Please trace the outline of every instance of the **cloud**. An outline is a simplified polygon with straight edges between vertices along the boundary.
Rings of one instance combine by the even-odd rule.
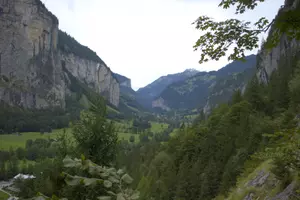
[[[75,6],[75,0],[68,0],[68,9],[71,11],[73,11]]]

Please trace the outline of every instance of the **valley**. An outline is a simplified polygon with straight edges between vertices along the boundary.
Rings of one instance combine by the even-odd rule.
[[[286,0],[270,25],[263,19],[256,24],[259,29],[268,25],[269,37],[258,46],[258,30],[253,31],[240,21],[214,22],[205,17],[198,19],[196,29],[206,30],[212,28],[213,32],[204,33],[193,48],[202,47],[201,61],[205,62],[207,56],[216,61],[222,56],[228,56],[228,63],[217,70],[203,71],[187,67],[181,72],[164,75],[138,90],[133,90],[131,79],[111,69],[97,53],[60,29],[60,20],[39,0],[2,0],[0,4],[0,88],[0,181],[9,181],[10,185],[0,188],[0,200],[10,199],[8,194],[24,200],[81,200],[85,199],[114,200],[228,200],[295,200],[300,198],[300,54],[299,29],[281,22],[286,18],[299,19],[300,0]],[[224,7],[237,4],[237,9],[254,9],[256,2],[230,1]],[[224,53],[229,49],[224,44],[231,44],[233,40],[239,44],[230,56]],[[34,178],[12,179],[18,174],[31,174]],[[258,49],[257,53],[244,54],[245,50]]]

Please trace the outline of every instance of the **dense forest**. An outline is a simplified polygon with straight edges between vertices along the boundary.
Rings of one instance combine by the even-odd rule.
[[[271,77],[269,85],[260,84],[256,77],[252,79],[243,95],[238,90],[233,96],[229,104],[223,104],[217,107],[207,119],[203,117],[197,119],[193,126],[180,131],[176,137],[172,138],[165,145],[153,144],[142,147],[148,149],[137,148],[131,151],[126,157],[131,161],[123,164],[129,166],[129,172],[135,177],[139,177],[140,181],[136,183],[142,193],[141,199],[150,199],[151,197],[155,199],[212,199],[219,194],[227,195],[231,187],[235,186],[237,178],[249,166],[245,165],[246,161],[251,161],[251,157],[255,152],[262,151],[267,147],[271,146],[274,141],[263,135],[268,134],[274,134],[275,132],[282,131],[287,134],[295,129],[297,125],[297,118],[294,117],[300,112],[299,107],[299,102],[300,66],[297,60],[298,56],[281,59],[279,70],[275,71]],[[275,168],[282,171],[276,173],[281,180],[286,179],[286,183],[292,182],[289,170],[285,162],[278,162]],[[295,162],[294,168],[299,169],[299,163]],[[148,153],[144,154],[140,151],[145,151]],[[299,148],[294,151],[299,153]],[[135,166],[140,166],[138,171]]]

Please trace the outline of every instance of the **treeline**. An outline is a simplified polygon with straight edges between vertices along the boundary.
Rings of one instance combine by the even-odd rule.
[[[4,103],[0,103],[0,134],[8,134],[18,132],[38,132],[42,131],[47,132],[51,132],[52,129],[59,129],[65,127],[67,127],[70,120],[71,116],[66,115],[64,111],[60,109],[38,110],[27,110],[22,108],[10,106]]]
[[[120,165],[125,164],[136,179],[140,179],[135,183],[141,192],[141,199],[159,199],[163,200],[174,199],[179,200],[200,199],[207,200],[212,199],[219,194],[227,195],[231,187],[235,186],[237,178],[245,168],[245,162],[250,159],[254,153],[263,149],[270,144],[270,140],[262,135],[267,134],[271,135],[277,131],[295,128],[297,124],[297,118],[295,118],[300,112],[300,66],[297,62],[298,55],[281,59],[279,69],[272,74],[269,85],[261,84],[255,76],[248,85],[244,94],[236,90],[229,104],[223,104],[217,107],[207,119],[203,116],[199,116],[193,126],[179,130],[179,134],[162,145],[153,141],[141,146],[126,152],[126,159]],[[284,166],[279,169],[289,169]],[[277,159],[276,163],[281,163]]]
[[[75,39],[65,32],[59,30],[58,35],[58,48],[67,53],[72,53],[84,59],[90,60],[101,63],[104,63],[98,55],[93,51],[87,47],[82,45]]]
[[[57,154],[58,149],[55,140],[51,139],[41,139],[31,140],[31,139],[26,141],[26,145],[24,149],[20,147],[14,150],[12,148],[8,151],[0,150],[0,180],[7,180],[13,178],[16,174],[20,173],[31,174],[34,172],[34,165],[29,161],[37,161],[43,159],[50,158],[54,158]]]

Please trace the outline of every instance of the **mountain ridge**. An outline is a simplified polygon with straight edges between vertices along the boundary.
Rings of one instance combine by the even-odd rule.
[[[204,107],[206,103],[207,97],[209,96],[210,90],[219,79],[229,76],[235,73],[240,73],[247,69],[255,66],[256,60],[256,55],[252,54],[246,57],[246,62],[239,61],[235,61],[228,64],[220,69],[216,71],[200,72],[184,80],[179,81],[168,85],[154,101],[152,101],[152,108],[158,108],[160,107],[165,110],[176,109],[192,109],[198,107]]]

